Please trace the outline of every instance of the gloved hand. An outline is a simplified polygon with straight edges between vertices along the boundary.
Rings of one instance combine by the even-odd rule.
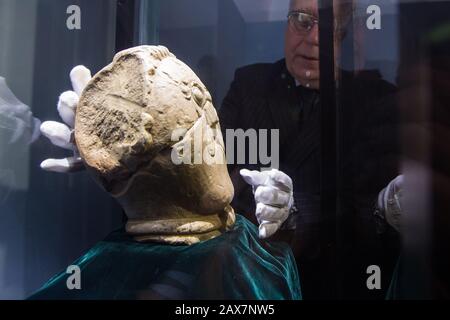
[[[378,196],[378,201],[377,205],[378,207],[384,215],[386,222],[399,232],[400,231],[402,211],[402,194],[404,182],[404,175],[400,175],[397,177],[388,184],[388,186],[381,191]]]
[[[253,191],[256,203],[256,216],[259,224],[259,237],[264,239],[272,236],[289,216],[290,210],[293,205],[293,186],[291,178],[281,171],[274,169],[262,172],[256,171],[250,171],[246,169],[242,169],[240,173],[244,180],[253,187]]]
[[[58,112],[64,123],[49,121],[42,123],[40,129],[41,133],[49,139],[56,146],[73,151],[73,156],[62,159],[47,159],[41,163],[41,168],[48,171],[65,173],[83,170],[84,166],[80,157],[73,139],[73,130],[75,119],[75,114],[80,95],[87,84],[92,79],[90,70],[83,66],[76,66],[70,73],[70,78],[72,83],[73,91],[67,91],[61,94],[57,107]]]

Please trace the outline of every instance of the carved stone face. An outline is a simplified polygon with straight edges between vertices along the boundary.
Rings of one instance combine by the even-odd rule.
[[[209,92],[193,71],[163,47],[141,46],[118,53],[111,64],[95,75],[83,92],[78,106],[75,127],[75,138],[81,156],[97,181],[120,202],[128,216],[127,231],[142,241],[150,240],[189,244],[214,237],[233,225],[235,219],[233,211],[229,205],[233,196],[233,187],[227,171],[223,142],[218,118]],[[203,160],[215,157],[213,163]],[[198,149],[205,153],[199,156]],[[191,165],[186,161],[181,160],[191,159]],[[195,144],[191,144],[196,136]]]

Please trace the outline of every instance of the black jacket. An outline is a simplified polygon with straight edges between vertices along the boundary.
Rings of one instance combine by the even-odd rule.
[[[397,119],[395,113],[396,88],[383,81],[377,72],[363,72],[355,79],[347,73],[342,73],[348,89],[339,93],[343,105],[342,114],[345,124],[342,137],[343,159],[342,174],[346,183],[340,191],[345,208],[345,215],[338,220],[337,243],[327,243],[323,241],[324,221],[320,211],[320,190],[324,187],[320,182],[321,167],[320,146],[320,97],[318,92],[298,87],[286,68],[284,59],[272,64],[256,64],[238,69],[230,89],[219,110],[219,120],[226,140],[225,129],[278,129],[280,136],[280,161],[279,168],[293,179],[295,204],[298,210],[278,233],[275,238],[289,242],[297,259],[304,293],[308,297],[330,297],[330,295],[321,293],[331,280],[323,276],[338,273],[337,267],[358,272],[365,263],[382,264],[396,255],[386,253],[385,243],[393,249],[398,242],[392,232],[379,235],[373,215],[374,203],[379,191],[398,174],[397,158],[399,146],[392,137],[397,137]],[[241,168],[257,170],[268,165],[248,164],[242,165],[230,164],[229,169],[235,188],[235,197],[232,204],[236,211],[254,221],[255,204],[251,189],[238,174]],[[365,291],[365,270],[355,280],[361,291]],[[351,268],[343,267],[351,260],[355,260]],[[334,261],[334,270],[330,270],[330,258]],[[351,290],[356,295],[360,295],[353,286]]]

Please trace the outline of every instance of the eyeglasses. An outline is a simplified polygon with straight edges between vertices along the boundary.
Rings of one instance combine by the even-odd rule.
[[[289,21],[291,25],[297,33],[303,33],[306,31],[310,31],[315,25],[319,23],[319,19],[314,16],[300,11],[293,11],[288,14],[288,21]]]
[[[316,24],[320,24],[318,18],[310,14],[300,11],[293,11],[288,14],[288,20],[290,24],[296,33],[304,35],[306,31],[307,32],[313,29]],[[334,21],[334,32],[337,39],[342,39],[345,35],[347,31],[345,26],[349,23],[344,23],[344,26],[340,25],[335,19]]]

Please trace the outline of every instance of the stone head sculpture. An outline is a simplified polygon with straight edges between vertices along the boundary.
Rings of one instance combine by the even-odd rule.
[[[218,118],[209,92],[192,70],[162,46],[141,46],[122,51],[115,56],[113,62],[94,76],[82,93],[77,110],[75,125],[75,139],[81,156],[86,166],[96,181],[120,203],[129,218],[125,229],[139,241],[156,241],[174,244],[190,244],[209,239],[221,234],[234,224],[235,216],[230,204],[234,191],[226,166],[224,147]],[[208,155],[222,161],[177,161],[181,159],[195,159],[197,149],[205,150]],[[200,148],[190,148],[191,142],[200,143]]]

